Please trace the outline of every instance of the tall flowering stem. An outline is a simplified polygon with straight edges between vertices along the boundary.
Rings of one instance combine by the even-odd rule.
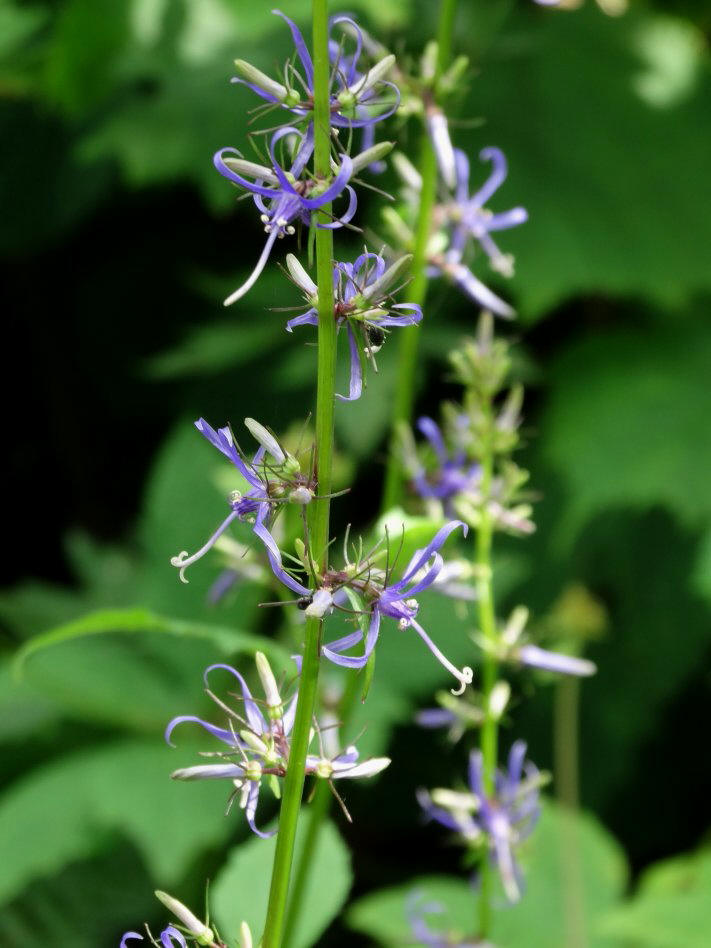
[[[415,327],[409,327],[401,332],[398,354],[397,380],[392,413],[392,446],[387,463],[382,509],[387,510],[398,502],[403,483],[403,474],[396,448],[397,431],[401,423],[409,423],[413,412],[418,342],[419,336]],[[412,250],[413,258],[411,265],[412,282],[408,291],[408,299],[421,306],[425,302],[428,286],[428,279],[426,271],[428,242],[431,234],[433,213],[436,201],[437,183],[437,164],[429,133],[424,129],[420,145],[419,172],[423,182]],[[437,57],[433,82],[435,93],[438,80],[448,65],[451,57],[452,38],[457,0],[440,0],[437,36]]]
[[[282,942],[296,832],[303,791],[306,756],[317,691],[321,619],[307,619],[300,689],[292,738],[289,765],[284,788],[265,928],[262,942],[263,948],[279,948]],[[316,228],[315,236],[318,292],[318,352],[316,426],[316,466],[320,499],[314,502],[311,523],[312,552],[322,567],[326,567],[332,474],[335,391],[336,340],[332,267],[334,257],[332,229]],[[312,0],[314,87],[314,170],[317,178],[327,179],[330,175],[330,123],[328,33],[328,0]],[[318,223],[329,224],[331,207],[327,204],[322,207],[316,219]]]

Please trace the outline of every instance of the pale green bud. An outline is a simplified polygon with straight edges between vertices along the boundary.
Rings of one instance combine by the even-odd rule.
[[[195,937],[199,944],[208,945],[214,941],[214,935],[211,929],[195,916],[189,909],[176,899],[164,892],[156,890],[155,895],[168,910],[183,924],[190,934]]]
[[[267,703],[270,707],[281,707],[282,703],[277,684],[268,660],[266,656],[261,651],[257,651],[255,655],[255,662],[265,695]]]
[[[381,142],[376,144],[357,155],[352,159],[353,175],[356,175],[370,164],[380,161],[392,151],[395,143],[389,142]]]
[[[253,436],[278,463],[284,463],[286,459],[285,455],[274,436],[262,425],[252,418],[245,418],[244,421],[246,426]]]
[[[243,78],[270,94],[282,102],[286,102],[290,95],[290,91],[285,86],[269,77],[247,61],[237,58],[234,62],[236,68]]]

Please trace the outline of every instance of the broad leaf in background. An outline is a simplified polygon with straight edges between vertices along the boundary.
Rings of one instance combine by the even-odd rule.
[[[680,305],[711,284],[706,248],[711,244],[711,218],[701,210],[709,205],[708,148],[698,130],[705,124],[711,86],[708,47],[701,38],[673,49],[691,78],[681,96],[677,90],[664,107],[649,102],[648,83],[639,83],[658,59],[654,37],[670,22],[633,7],[623,18],[607,17],[591,1],[574,13],[535,10],[530,4],[517,3],[499,39],[492,44],[471,87],[471,97],[460,113],[485,116],[485,127],[459,137],[473,157],[484,146],[495,144],[503,149],[511,162],[505,193],[528,208],[530,223],[507,234],[507,247],[517,254],[517,273],[512,285],[523,319],[539,318],[562,300],[587,292],[650,296],[668,305]],[[676,82],[661,67],[654,73],[657,89]],[[488,170],[474,162],[483,180]],[[476,16],[476,4],[462,10]],[[462,35],[477,35],[464,27]]]
[[[559,548],[568,549],[571,541],[588,518],[613,505],[630,505],[639,508],[663,503],[686,523],[695,526],[711,522],[711,493],[708,488],[708,472],[711,467],[711,440],[708,436],[708,408],[700,394],[707,388],[711,351],[711,331],[707,323],[684,317],[673,327],[651,323],[643,333],[610,328],[572,343],[557,359],[549,375],[549,387],[541,425],[546,434],[542,447],[543,459],[562,479],[567,495],[565,507],[558,511],[556,537]]]
[[[521,902],[495,913],[492,939],[508,948],[548,948],[552,945],[572,944],[565,899],[580,913],[574,920],[592,948],[613,948],[618,942],[595,934],[596,925],[603,912],[618,901],[625,887],[627,872],[624,857],[616,842],[593,817],[583,814],[573,817],[549,803],[544,808],[540,823],[522,853],[527,887]],[[464,880],[453,877],[421,877],[408,884],[369,895],[356,902],[347,915],[349,926],[386,946],[413,944],[407,916],[407,902],[412,893],[420,891],[427,900],[441,902],[446,910],[440,919],[432,915],[429,920],[433,929],[457,928],[461,935],[471,934],[477,923],[476,893]],[[571,833],[579,850],[579,865],[566,860],[566,840]]]
[[[222,932],[229,934],[237,931],[241,921],[246,920],[257,940],[261,932],[266,914],[270,880],[276,842],[275,837],[267,841],[255,837],[235,849],[211,886],[211,900],[217,925]],[[322,826],[313,858],[314,863],[293,940],[294,948],[307,948],[318,943],[319,937],[332,919],[337,915],[348,894],[352,879],[349,853],[338,831],[330,821]],[[298,862],[308,819],[301,819],[298,826],[294,862]]]
[[[142,609],[125,609],[94,613],[28,640],[16,656],[15,668],[44,700],[48,698],[72,716],[160,736],[171,716],[204,703],[202,673],[208,665],[241,654],[253,655],[258,649],[267,653],[279,669],[292,667],[288,653],[270,640],[226,627],[163,618]]]
[[[706,948],[711,930],[711,853],[706,849],[696,854],[678,857],[652,866],[643,875],[635,895],[629,902],[615,908],[600,920],[599,932],[619,939],[625,945],[639,945],[645,948]]]
[[[151,742],[128,741],[111,743],[106,746],[68,756],[32,772],[12,785],[0,798],[0,847],[13,858],[3,860],[0,869],[0,904],[16,896],[29,883],[44,876],[50,876],[72,862],[102,852],[117,832],[131,842],[141,855],[154,880],[169,888],[179,882],[195,858],[242,826],[233,813],[232,822],[225,819],[225,787],[220,783],[201,782],[187,787],[170,781],[170,772],[190,757],[190,749],[181,745],[180,751],[164,746],[159,738]],[[133,696],[127,690],[126,701]]]

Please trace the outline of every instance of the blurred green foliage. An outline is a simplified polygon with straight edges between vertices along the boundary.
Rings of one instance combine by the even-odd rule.
[[[301,423],[310,405],[315,356],[307,332],[289,338],[271,307],[296,304],[291,286],[274,264],[241,308],[224,315],[218,303],[252,266],[262,238],[251,204],[232,205],[233,192],[211,167],[211,152],[230,143],[248,150],[245,110],[254,104],[247,91],[229,84],[231,60],[244,54],[267,71],[288,53],[288,32],[263,6],[236,0],[72,0],[26,3],[0,3],[0,238],[12,333],[8,353],[28,373],[5,400],[20,415],[14,505],[37,519],[23,532],[33,575],[0,593],[4,637],[0,681],[0,755],[6,784],[0,797],[1,901],[0,943],[7,946],[117,944],[121,930],[161,918],[149,895],[158,885],[201,907],[206,876],[213,876],[217,919],[230,923],[257,905],[269,858],[257,839],[230,849],[246,833],[240,818],[225,818],[223,788],[171,785],[167,775],[201,748],[186,731],[176,750],[163,747],[160,733],[172,714],[207,711],[199,677],[205,664],[269,647],[285,669],[290,643],[270,643],[275,617],[256,607],[264,590],[245,586],[216,608],[205,604],[218,565],[201,563],[183,588],[168,558],[202,543],[224,515],[225,467],[189,423],[200,412],[219,424],[253,413],[281,431]],[[517,257],[517,275],[505,289],[519,308],[520,371],[529,386],[526,458],[538,491],[538,533],[531,541],[499,544],[500,614],[524,600],[542,623],[568,585],[579,582],[601,601],[609,618],[606,637],[588,646],[600,674],[582,687],[582,801],[597,814],[580,822],[589,944],[689,948],[711,928],[707,853],[680,857],[646,870],[626,895],[624,860],[604,821],[624,847],[632,870],[698,845],[708,828],[708,763],[699,752],[699,718],[708,714],[711,601],[711,458],[705,394],[711,353],[708,105],[711,83],[704,5],[687,4],[685,17],[641,1],[620,19],[604,16],[590,0],[576,13],[549,12],[526,2],[461,0],[456,48],[471,57],[474,73],[458,109],[457,140],[473,157],[489,143],[504,148],[511,166],[501,205],[525,204],[531,222],[506,236]],[[353,726],[364,753],[390,753],[396,764],[373,785],[348,791],[356,903],[346,916],[355,929],[387,944],[407,938],[403,905],[411,875],[452,874],[459,866],[440,836],[417,827],[414,786],[445,783],[463,773],[463,755],[408,723],[444,680],[423,645],[392,627],[381,636],[373,687]],[[336,526],[368,527],[376,511],[394,372],[393,351],[387,345],[363,401],[337,410],[337,431],[353,491],[335,506]],[[551,808],[530,847],[525,903],[500,917],[501,945],[563,944],[561,898],[560,818]],[[442,379],[444,353],[473,327],[473,312],[453,291],[436,284],[421,332],[420,407],[430,414],[451,385]],[[415,54],[433,33],[434,4],[425,0],[347,3],[400,55]],[[550,691],[524,678],[508,721],[544,766],[550,762]],[[330,828],[329,893],[305,945],[335,919],[323,944],[348,944],[341,908],[352,880],[339,834]],[[454,662],[468,658],[471,618],[432,596],[421,603],[423,624]],[[475,912],[467,882],[454,878],[420,884],[465,927]],[[19,681],[10,657],[34,636],[50,632],[49,647],[27,656]],[[364,195],[361,221],[378,242],[377,201]],[[281,9],[304,22],[308,0],[291,0]],[[417,130],[400,128],[399,147],[412,154]],[[343,259],[363,244],[360,234],[338,243]]]

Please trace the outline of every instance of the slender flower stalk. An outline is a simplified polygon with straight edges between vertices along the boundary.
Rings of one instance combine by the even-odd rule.
[[[262,948],[279,948],[282,942],[296,830],[304,784],[304,771],[318,683],[321,619],[307,618],[305,626],[305,641],[300,690],[291,742],[290,765],[285,782],[264,934],[262,940]],[[314,502],[311,523],[314,557],[325,568],[328,542],[332,472],[335,393],[336,325],[333,315],[334,299],[332,270],[333,252],[333,236],[331,228],[317,228],[315,232],[318,298],[318,359],[316,424],[316,470],[320,499]],[[314,170],[316,177],[330,175],[330,85],[328,0],[312,0],[313,42]],[[326,205],[315,214],[317,223],[328,224],[330,220],[330,206]]]
[[[382,505],[383,510],[388,510],[398,502],[403,482],[403,474],[397,457],[396,442],[398,428],[403,422],[408,423],[413,412],[417,353],[419,336],[413,326],[401,331],[398,355],[397,383],[393,402],[391,448],[387,464]],[[426,299],[428,283],[427,268],[427,249],[432,227],[432,218],[435,205],[437,184],[437,162],[428,131],[424,129],[421,139],[420,148],[419,173],[421,178],[420,203],[412,249],[413,257],[411,268],[412,278],[408,293],[410,303],[422,306]],[[432,85],[435,92],[438,80],[449,64],[457,0],[440,0],[437,39],[437,57]]]

